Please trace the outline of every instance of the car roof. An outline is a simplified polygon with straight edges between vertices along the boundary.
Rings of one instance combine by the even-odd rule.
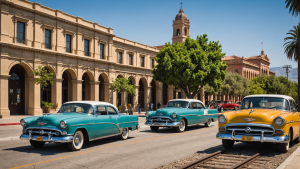
[[[172,100],[168,100],[171,101],[182,101],[195,102],[199,102],[203,104],[200,100],[194,99],[174,99]]]
[[[295,100],[293,98],[287,95],[272,94],[258,94],[254,95],[249,95],[243,98],[259,97],[273,97],[282,98],[290,100]]]
[[[97,101],[69,101],[71,102],[66,102],[63,104],[70,103],[80,103],[89,104],[93,106],[98,105],[108,105],[114,107],[116,110],[117,108],[112,104],[107,102]]]

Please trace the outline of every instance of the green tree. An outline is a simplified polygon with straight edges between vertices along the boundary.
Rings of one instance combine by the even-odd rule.
[[[167,83],[168,85],[172,85],[183,90],[188,98],[193,98],[204,86],[208,85],[215,89],[215,91],[221,88],[223,80],[225,79],[225,74],[227,67],[225,63],[222,59],[225,55],[225,53],[222,53],[221,45],[217,42],[209,42],[206,34],[199,36],[195,40],[188,37],[187,38],[184,43],[177,43],[173,44],[167,43],[159,52],[156,56],[156,62],[158,63],[153,70],[153,74],[154,80]]]
[[[49,70],[48,69],[44,67],[38,66],[38,68],[37,68],[33,71],[34,75],[38,78],[35,79],[35,84],[40,84],[41,86],[41,91],[43,91],[45,87],[46,87],[50,84],[53,85],[53,80],[52,82],[53,74],[54,73],[49,72]]]
[[[131,95],[135,96],[135,86],[130,84],[130,80],[125,78],[121,78],[123,77],[119,78],[116,78],[114,81],[112,78],[112,82],[113,82],[110,88],[112,91],[120,93],[125,92]]]
[[[294,60],[296,63],[298,60],[299,49],[298,46],[298,37],[299,25],[297,26],[293,26],[293,29],[288,31],[290,32],[286,33],[288,36],[284,38],[284,42],[285,42],[283,46],[284,46],[284,51],[287,56],[288,59],[290,60]]]
[[[286,52],[288,58],[290,59],[294,58],[295,61],[298,62],[298,84],[300,83],[300,77],[299,79],[300,69],[300,65],[299,58],[298,58],[300,55],[300,38],[298,38],[298,35],[300,35],[299,23],[297,27],[297,33],[296,46],[297,50],[294,52]],[[289,13],[293,13],[291,14],[297,16],[300,14],[300,1],[298,0],[287,0],[285,1],[286,5],[286,8],[289,8]],[[298,95],[298,105],[300,105],[300,95]],[[300,106],[298,106],[298,111],[300,111]],[[299,84],[298,86],[298,91],[300,91],[299,86],[300,88]],[[294,56],[290,56],[293,54],[294,54]],[[295,27],[294,25],[294,29],[295,31]],[[291,48],[290,48],[291,50],[293,49]]]

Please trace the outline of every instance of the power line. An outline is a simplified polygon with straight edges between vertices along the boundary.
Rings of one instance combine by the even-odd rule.
[[[288,89],[288,73],[291,71],[289,69],[293,67],[290,65],[286,65],[282,67],[286,69],[287,79],[287,96],[289,92]]]

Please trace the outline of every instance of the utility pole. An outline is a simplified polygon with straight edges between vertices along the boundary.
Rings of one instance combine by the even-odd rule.
[[[288,89],[288,73],[290,72],[289,69],[293,67],[290,65],[286,65],[282,67],[285,68],[287,76],[287,96],[289,92]]]

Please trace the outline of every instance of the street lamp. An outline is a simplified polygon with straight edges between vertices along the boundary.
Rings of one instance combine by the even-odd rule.
[[[290,72],[289,69],[293,67],[290,65],[286,65],[282,67],[286,69],[287,77],[287,96],[289,92],[288,91],[288,73]]]

